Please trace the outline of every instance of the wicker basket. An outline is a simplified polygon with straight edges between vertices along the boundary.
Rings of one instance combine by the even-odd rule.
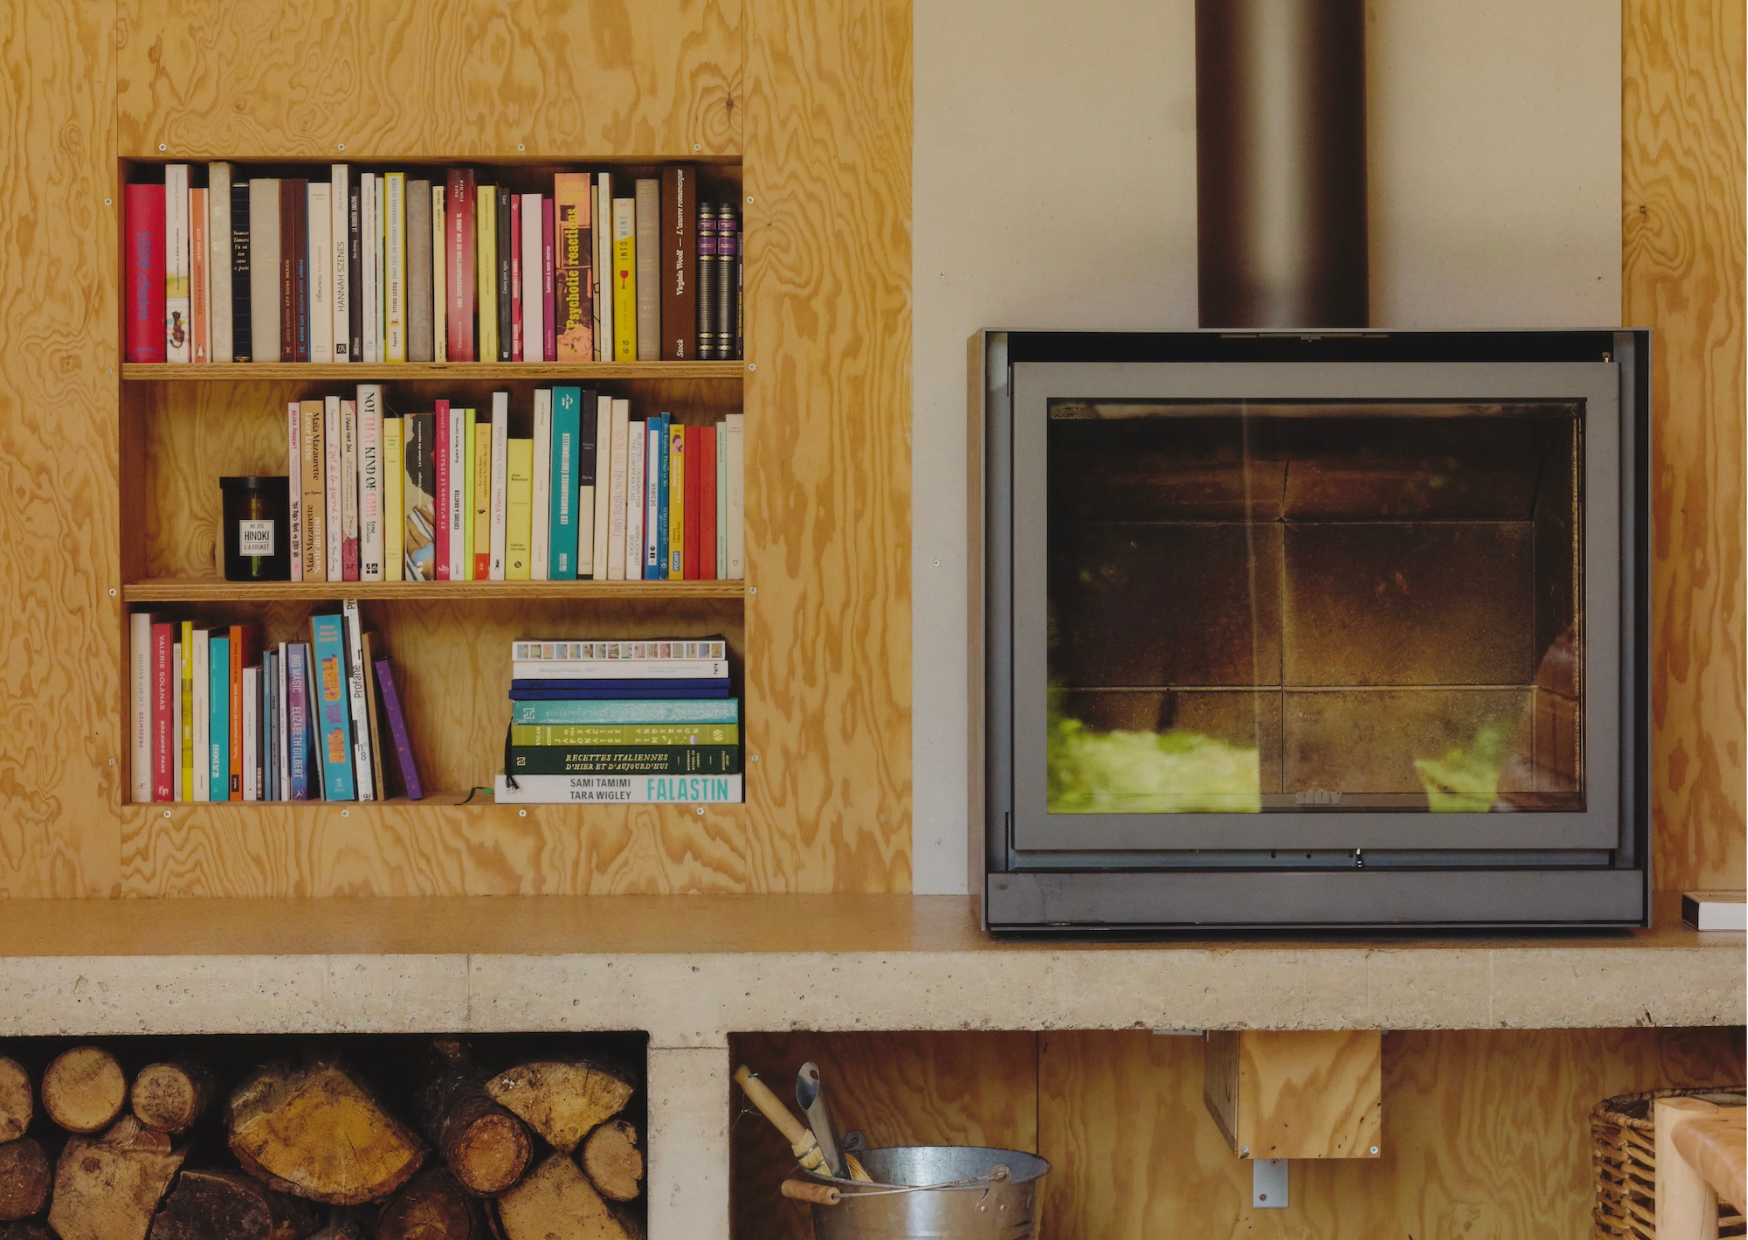
[[[1655,1183],[1656,1173],[1653,1110],[1656,1099],[1694,1096],[1722,1105],[1744,1105],[1744,1089],[1727,1087],[1712,1089],[1667,1089],[1617,1096],[1598,1103],[1590,1115],[1595,1192],[1592,1235],[1600,1240],[1655,1240]],[[1745,1235],[1744,1215],[1729,1205],[1720,1205],[1719,1237],[1737,1237]]]

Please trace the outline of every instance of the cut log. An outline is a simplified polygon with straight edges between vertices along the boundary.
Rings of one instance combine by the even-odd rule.
[[[204,1170],[183,1170],[152,1224],[149,1240],[303,1240],[314,1232],[319,1220],[314,1207],[296,1197],[274,1191],[239,1172]]]
[[[479,1226],[479,1206],[445,1168],[433,1167],[416,1176],[401,1193],[384,1207],[378,1221],[377,1240],[472,1240],[484,1231]]]
[[[147,1128],[168,1133],[178,1133],[192,1126],[209,1105],[216,1091],[216,1080],[209,1069],[195,1061],[179,1060],[172,1062],[150,1064],[140,1071],[131,1088],[130,1101],[133,1112]]]
[[[42,1211],[47,1203],[53,1180],[53,1171],[50,1159],[42,1144],[33,1138],[24,1137],[0,1144],[0,1220],[9,1221],[25,1219]]]
[[[491,1079],[486,1086],[490,1097],[526,1121],[544,1139],[563,1153],[572,1153],[593,1128],[622,1111],[635,1089],[631,1073],[596,1060],[569,1060],[525,1063]]]
[[[623,1119],[614,1119],[600,1125],[584,1142],[581,1158],[583,1169],[596,1188],[603,1196],[615,1201],[631,1201],[639,1195],[644,1174],[644,1158],[638,1146],[638,1133],[635,1126]]]
[[[0,1055],[0,1142],[12,1141],[24,1135],[29,1126],[34,1110],[32,1083],[26,1070],[14,1060]]]
[[[643,1240],[643,1231],[625,1211],[609,1205],[595,1190],[570,1156],[555,1152],[497,1202],[498,1224],[506,1240]]]
[[[495,1195],[511,1188],[526,1172],[533,1158],[533,1141],[521,1120],[486,1094],[486,1075],[478,1069],[460,1043],[453,1039],[439,1039],[435,1044],[417,1100],[425,1132],[443,1158],[457,1182],[474,1195]]]
[[[58,1240],[47,1225],[39,1221],[30,1220],[6,1223],[0,1223],[0,1240]]]
[[[386,1110],[366,1086],[335,1063],[318,1060],[302,1064],[280,1061],[257,1070],[233,1091],[224,1116],[230,1147],[245,1170],[277,1189],[320,1202],[341,1205],[357,1205],[384,1199],[405,1185],[419,1169],[427,1150],[417,1135]]]
[[[68,1131],[79,1134],[95,1133],[108,1127],[120,1113],[127,1100],[127,1080],[115,1057],[102,1048],[88,1045],[71,1048],[56,1058],[44,1072],[41,1091],[44,1110],[55,1123]]]
[[[145,1240],[156,1209],[187,1151],[172,1149],[169,1137],[144,1129],[133,1116],[124,1118],[100,1139],[70,1137],[59,1158],[47,1223],[62,1240]]]

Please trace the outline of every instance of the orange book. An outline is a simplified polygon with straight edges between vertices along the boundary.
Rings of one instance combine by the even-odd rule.
[[[210,338],[210,283],[208,265],[208,190],[194,187],[190,192],[189,240],[190,246],[190,331],[190,360],[195,363],[207,363],[211,361]]]
[[[553,315],[557,359],[563,361],[594,360],[594,331],[593,282],[594,248],[591,223],[591,187],[589,174],[560,173],[554,176],[553,198],[555,222],[552,305],[549,313]]]
[[[260,661],[260,628],[257,624],[232,625],[229,630],[230,685],[229,706],[230,715],[229,778],[229,801],[243,800],[244,729],[243,718],[243,669]]]

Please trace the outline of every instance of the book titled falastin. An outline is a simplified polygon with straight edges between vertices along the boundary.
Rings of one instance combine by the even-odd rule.
[[[666,166],[659,177],[616,179],[612,173],[523,174],[513,168],[375,172],[336,163],[315,176],[241,179],[242,166],[164,164],[162,180],[126,185],[126,357],[129,362],[514,362],[734,360],[742,356],[741,259],[738,209],[732,199],[702,200],[695,165]],[[481,181],[485,175],[541,187],[541,193],[521,192]]]
[[[290,574],[297,581],[738,580],[744,578],[742,414],[730,414],[713,424],[685,425],[666,412],[633,419],[629,401],[575,386],[535,390],[531,410],[511,410],[509,392],[493,392],[489,412],[438,399],[434,411],[398,415],[385,411],[382,385],[362,384],[354,401],[333,396],[290,403],[287,412]]]

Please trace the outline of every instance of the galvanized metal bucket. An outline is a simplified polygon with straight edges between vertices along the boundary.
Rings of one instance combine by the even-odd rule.
[[[899,1147],[862,1151],[858,1156],[874,1184],[810,1175],[810,1180],[837,1188],[842,1196],[837,1205],[812,1205],[815,1240],[1036,1240],[1038,1182],[1051,1167],[1046,1159],[1024,1152],[986,1147]]]

